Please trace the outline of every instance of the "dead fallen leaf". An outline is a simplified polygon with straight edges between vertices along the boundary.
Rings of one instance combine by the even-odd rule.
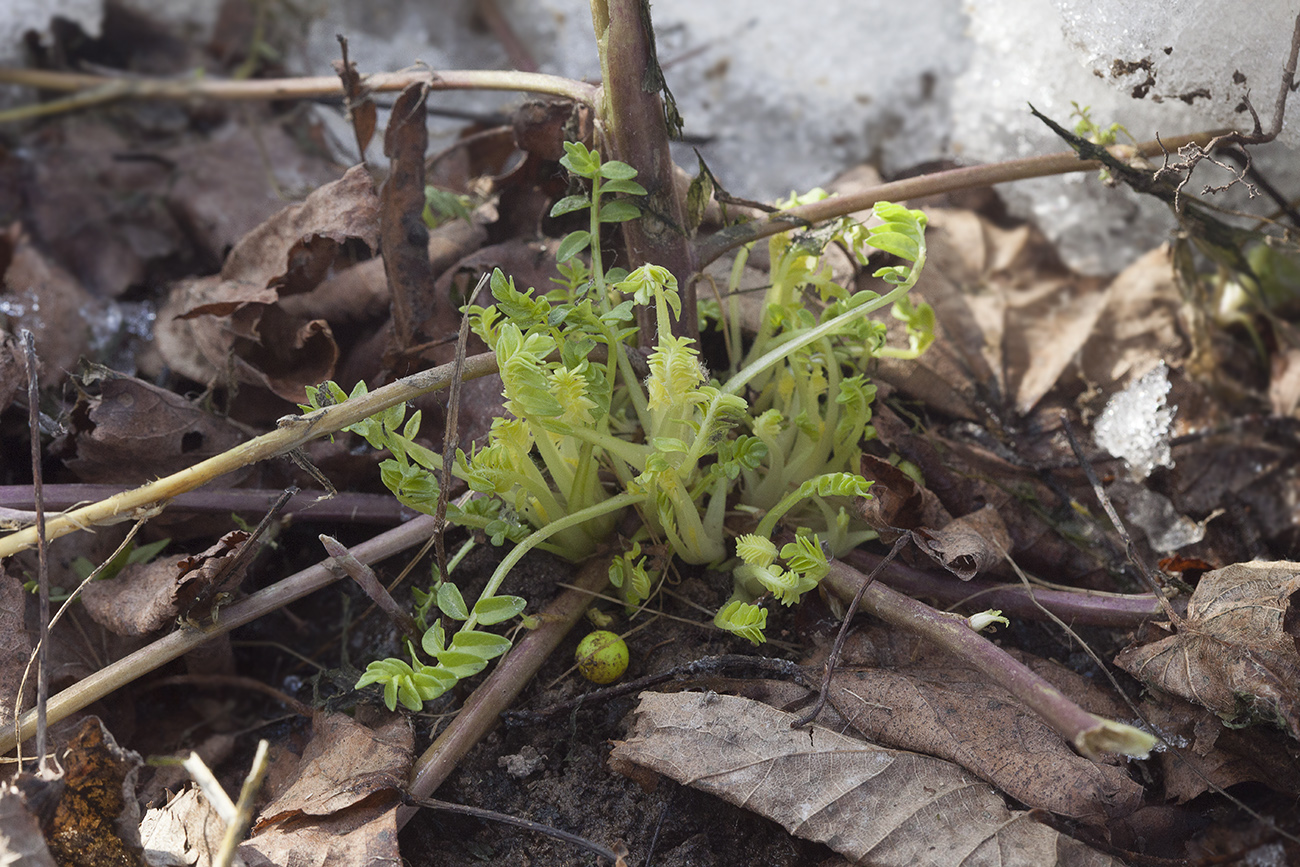
[[[303,203],[285,209],[245,236],[231,252],[218,278],[195,278],[177,284],[159,315],[155,336],[160,355],[175,370],[202,383],[223,383],[231,371],[239,380],[263,386],[286,400],[305,401],[305,387],[332,377],[339,353],[327,321],[288,315],[276,302],[279,298],[307,292],[321,283],[342,255],[345,241],[358,239],[373,251],[378,241],[378,204],[369,175],[358,165],[338,180],[314,191]]]
[[[48,387],[57,383],[75,366],[78,358],[90,351],[93,323],[101,321],[102,305],[68,272],[42,255],[19,225],[15,224],[0,234],[0,262],[6,265],[0,277],[0,298],[5,303],[0,321],[7,321],[7,329],[16,335],[22,327],[30,330],[36,338],[36,348],[42,371],[42,386]]]
[[[28,384],[24,351],[13,334],[6,332],[0,332],[0,413],[8,408],[19,394],[25,394]]]
[[[0,726],[12,722],[20,688],[33,645],[25,627],[25,610],[27,595],[20,578],[0,567]],[[23,695],[22,707],[30,707],[34,684],[28,682]]]
[[[429,233],[422,216],[425,205],[425,153],[428,143],[426,100],[429,90],[423,82],[407,87],[395,102],[384,140],[384,154],[390,158],[390,173],[381,190],[381,234],[384,265],[389,287],[396,344],[394,348],[399,354],[440,330],[430,320],[438,310],[438,299],[432,291],[434,279],[428,256]]]
[[[616,744],[611,759],[641,765],[778,821],[795,835],[822,842],[857,862],[881,866],[926,863],[950,865],[1114,865],[1118,862],[1033,820],[1028,813],[1009,811],[996,792],[940,759],[874,746],[815,725],[807,729],[790,729],[793,716],[742,698],[711,693],[642,694],[632,737]]]
[[[24,867],[56,867],[56,863],[47,846],[38,819],[29,809],[23,796],[12,786],[7,784],[0,787],[0,854],[11,864],[18,864]]]
[[[1297,623],[1291,600],[1300,588],[1300,563],[1257,561],[1232,565],[1203,575],[1192,596],[1185,624],[1178,633],[1148,644],[1128,647],[1117,656],[1115,663],[1150,686],[1208,707],[1232,725],[1269,721],[1300,739],[1300,654],[1297,650]]]
[[[868,740],[889,747],[927,753],[956,763],[1030,807],[1044,809],[1099,827],[1142,806],[1143,790],[1121,767],[1095,762],[1078,755],[1035,713],[956,658],[911,635],[879,626],[855,634],[845,649],[847,666],[835,671],[829,701]],[[1009,650],[1013,655],[1089,711],[1104,716],[1122,716],[1125,711],[1089,681],[1053,663]]]
[[[225,831],[225,826],[210,803],[196,786],[190,786],[162,807],[147,810],[139,831],[148,867],[209,867],[220,849]]]
[[[303,867],[345,867],[352,864],[398,863],[396,813],[397,793],[406,783],[415,744],[409,721],[400,714],[385,714],[374,729],[345,715],[321,711],[314,717],[312,738],[299,763],[297,777],[284,793],[263,809],[251,839],[238,850],[249,866],[294,864]]]
[[[64,867],[138,864],[142,856],[139,828],[139,807],[135,797],[135,779],[143,760],[138,754],[121,748],[97,717],[85,718],[61,758],[66,786],[47,834],[47,843],[55,859]]]
[[[86,610],[94,620],[115,633],[123,635],[144,635],[170,625],[179,617],[187,615],[200,599],[211,599],[220,594],[231,592],[244,578],[244,569],[228,569],[239,545],[249,537],[245,531],[231,531],[201,554],[165,557],[143,564],[128,565],[112,580],[91,582],[81,593]]]
[[[989,503],[982,508],[952,521],[940,529],[921,529],[912,535],[922,550],[963,581],[968,581],[976,575],[990,570],[1004,559],[1004,554],[1011,549],[1011,539],[997,510]]]
[[[64,463],[84,481],[104,483],[136,484],[189,467],[235,446],[246,438],[245,433],[227,420],[216,416],[178,394],[95,365],[78,378],[79,396],[69,418],[67,432],[54,449],[65,456]],[[238,481],[239,476],[224,481],[227,485]]]
[[[1257,782],[1292,798],[1300,796],[1300,745],[1275,729],[1263,727],[1229,728],[1210,710],[1172,696],[1161,696],[1142,703],[1143,715],[1171,746],[1157,752],[1166,799],[1183,805],[1209,790],[1211,785],[1226,788],[1245,782]]]

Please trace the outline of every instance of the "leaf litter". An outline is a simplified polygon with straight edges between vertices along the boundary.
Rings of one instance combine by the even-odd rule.
[[[1200,577],[1180,628],[1151,622],[1116,661],[1152,690],[1140,708],[1172,746],[1141,767],[1081,759],[1030,714],[954,661],[875,627],[862,633],[871,663],[838,671],[831,696],[840,719],[883,747],[820,728],[789,732],[789,713],[711,693],[644,697],[614,755],[619,769],[635,760],[744,806],[731,812],[702,795],[647,793],[603,768],[602,740],[619,736],[628,698],[576,713],[573,724],[497,732],[444,787],[448,795],[522,813],[534,809],[646,849],[664,819],[669,857],[726,851],[737,861],[796,863],[824,855],[745,815],[755,810],[869,863],[995,863],[1119,863],[1100,849],[1145,837],[1173,847],[1206,826],[1195,800],[1215,786],[1251,784],[1294,798],[1297,660],[1290,603],[1297,579],[1284,561],[1295,553],[1295,350],[1279,345],[1262,372],[1241,364],[1209,375],[1166,249],[1154,250],[1110,280],[1070,274],[1035,230],[950,203],[931,209],[931,264],[917,291],[935,307],[940,338],[920,362],[881,361],[873,470],[880,527],[914,535],[913,570],[1002,581],[1012,577],[1001,552],[1059,589],[1133,593],[1128,566],[1062,439],[1057,413],[1068,407],[1088,420],[1159,361],[1170,366],[1171,459],[1132,490],[1110,488],[1129,519],[1148,495],[1168,503],[1173,517],[1137,524],[1139,558],[1171,549],[1221,568]],[[159,161],[105,168],[105,155],[131,143],[116,127],[72,120],[36,165],[35,208],[9,224],[0,240],[1,311],[8,327],[36,330],[47,387],[75,373],[59,457],[61,479],[130,483],[192,463],[262,429],[322,379],[373,380],[413,347],[421,358],[447,361],[450,347],[418,344],[449,329],[450,295],[496,265],[539,289],[554,275],[555,230],[543,218],[556,191],[555,116],[534,127],[536,107],[514,119],[537,138],[487,131],[429,160],[429,179],[462,192],[489,191],[473,218],[402,236],[424,182],[394,181],[379,194],[369,174],[306,158],[293,143],[294,118],[249,127],[232,119],[215,134],[165,148]],[[310,734],[285,722],[277,733],[278,776],[251,845],[269,863],[345,863],[401,857],[393,814],[416,744],[433,732],[381,714],[363,725],[322,709]],[[205,570],[178,571],[179,554],[92,586],[85,612],[131,633],[165,629],[186,610],[184,584]],[[1017,656],[1093,712],[1122,719],[1129,715],[1064,642],[1016,625],[1002,640],[1023,645]],[[460,838],[449,865],[480,857],[562,863],[547,845],[451,820],[414,823],[403,838],[406,855]],[[111,344],[133,341],[119,300],[146,285],[170,285],[159,307],[153,346],[136,346],[140,372],[163,383],[78,368],[80,356],[109,358]],[[150,819],[148,841],[167,839],[179,863],[200,863],[212,845],[212,815],[189,789]],[[634,674],[731,648],[716,635],[653,623],[634,650]],[[91,670],[125,651],[83,621],[81,646],[61,631],[70,670]],[[183,736],[122,701],[113,727],[134,743],[181,745]],[[815,655],[832,613],[814,601],[779,625],[783,639]],[[23,362],[8,336],[0,349],[0,407],[16,420],[26,407]],[[308,452],[334,479],[373,477],[374,458],[352,455],[346,442],[313,444]],[[11,699],[29,646],[19,592],[4,607],[15,642],[0,674]],[[500,412],[499,385],[487,380],[460,410],[471,440]],[[335,624],[345,616],[320,604],[257,634],[260,639],[307,641],[307,617]],[[1003,802],[1003,796],[1096,830],[1094,851]],[[240,721],[274,719],[278,708],[242,701],[198,725],[235,731]],[[267,154],[271,173],[307,199],[286,209],[253,166]],[[496,764],[527,749],[539,757],[525,783]],[[528,694],[537,705],[572,697],[582,688],[567,680]],[[366,621],[355,644],[369,656],[393,639]],[[684,583],[679,591],[697,605],[717,609],[717,589]],[[394,274],[396,256],[375,257],[385,225],[409,266]],[[423,144],[404,142],[406,178],[423,175]],[[122,599],[145,573],[161,575],[145,603]],[[583,799],[616,806],[604,824],[573,803]],[[31,564],[20,558],[6,569],[6,587],[16,591]],[[1164,533],[1179,518],[1204,530],[1172,541]],[[1098,469],[1119,478],[1125,465],[1098,453]],[[1270,416],[1267,424],[1239,423],[1243,405]],[[149,192],[132,204],[114,195],[133,185]],[[1245,381],[1260,401],[1225,397]],[[1091,632],[1100,648],[1118,640],[1117,633]],[[78,755],[95,755],[83,741],[66,741]],[[898,467],[904,461],[920,469],[921,484]],[[163,188],[166,160],[181,174]],[[57,562],[55,584],[76,583]],[[387,314],[407,305],[405,326]],[[311,483],[291,467],[277,473]],[[412,288],[433,282],[433,298]]]

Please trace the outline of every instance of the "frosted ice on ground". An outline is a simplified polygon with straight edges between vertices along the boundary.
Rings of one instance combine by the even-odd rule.
[[[1173,467],[1170,445],[1170,428],[1177,408],[1166,406],[1166,398],[1171,388],[1167,366],[1162,362],[1126,389],[1112,396],[1094,425],[1094,442],[1111,455],[1124,460],[1135,480],[1146,479],[1157,466]]]

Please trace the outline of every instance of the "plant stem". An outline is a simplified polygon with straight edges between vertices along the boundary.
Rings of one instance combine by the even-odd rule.
[[[423,638],[423,634],[412,615],[399,605],[383,585],[370,567],[360,561],[342,544],[328,534],[321,534],[319,538],[328,555],[335,561],[335,567],[353,579],[373,602],[389,619],[405,637],[418,646]]]
[[[430,796],[455,768],[459,762],[498,720],[499,716],[513,701],[580,618],[593,599],[608,583],[609,559],[597,558],[586,564],[578,574],[573,587],[556,598],[539,617],[541,625],[523,637],[468,699],[453,721],[415,763],[408,792],[411,797],[418,799]],[[398,811],[398,827],[402,827],[414,814],[416,808],[404,807]]]
[[[1034,601],[1073,626],[1098,626],[1126,629],[1163,617],[1158,601],[1150,594],[1126,594],[1064,591],[1035,587],[1032,594],[1021,584],[998,584],[976,580],[956,583],[948,572],[940,575],[895,562],[879,580],[908,595],[936,600],[939,604],[1001,609],[1009,617],[1040,620],[1046,617]],[[881,556],[858,548],[842,558],[857,569],[869,572],[880,562]]]
[[[663,103],[657,91],[645,89],[647,72],[656,66],[646,0],[591,0],[592,16],[601,63],[603,84],[597,111],[616,158],[637,169],[637,180],[649,192],[641,207],[643,218],[622,223],[631,269],[650,262],[666,268],[678,279],[682,304],[681,314],[673,328],[674,335],[698,338],[698,317],[693,275],[697,269],[691,244],[685,233],[685,216],[676,189]],[[640,318],[643,346],[653,345],[653,327],[647,316]],[[599,242],[598,235],[592,237],[593,249]]]
[[[28,69],[0,69],[0,82],[75,94],[67,99],[15,108],[0,113],[0,123],[17,121],[124,99],[160,99],[189,100],[198,97],[226,100],[280,100],[346,96],[338,75],[277,79],[233,80],[204,77],[176,79],[128,78]],[[417,68],[397,72],[372,74],[363,78],[364,85],[372,92],[402,91],[413,83],[426,83],[431,90],[501,90],[548,94],[595,107],[599,89],[588,83],[545,74],[497,70],[455,70],[435,71]]]
[[[703,268],[728,251],[763,237],[825,221],[870,208],[879,201],[901,202],[918,198],[1031,178],[1102,169],[1100,161],[1081,161],[1076,153],[1070,151],[991,164],[966,167],[928,174],[883,184],[852,195],[832,197],[821,201],[779,212],[755,221],[730,226],[706,238],[696,246],[697,268]],[[1224,131],[1218,130],[1175,137],[1142,143],[1135,149],[1144,156],[1159,156],[1193,142],[1203,145]],[[1120,158],[1124,157],[1122,150],[1111,149]]]
[[[338,431],[387,408],[449,385],[455,370],[455,363],[448,363],[401,379],[356,398],[300,416],[285,416],[277,429],[169,476],[53,518],[46,525],[47,538],[51,540],[79,529],[131,519],[140,510],[156,508],[179,493],[193,490],[220,476],[259,461],[289,452],[312,440]],[[0,558],[10,556],[36,544],[35,528],[27,528],[0,538]],[[495,353],[484,353],[465,359],[463,377],[470,379],[496,372],[497,367]]]
[[[261,617],[336,581],[339,577],[326,561],[303,570],[222,609],[219,622],[205,629],[181,628],[92,674],[52,697],[48,705],[49,722],[53,724],[127,684],[213,639]],[[432,516],[421,516],[352,548],[350,553],[362,563],[374,563],[426,541],[435,528]],[[20,718],[17,731],[12,723],[0,729],[0,754],[7,753],[21,740],[31,737],[35,729],[35,711],[29,711]]]
[[[528,551],[554,534],[572,527],[579,527],[596,518],[638,503],[645,499],[644,495],[639,494],[621,493],[601,502],[558,519],[537,530],[516,545],[499,564],[478,599],[488,599],[494,596],[508,573]],[[477,624],[476,614],[472,612],[461,628],[461,631],[470,630]]]
[[[1108,750],[1131,755],[1143,755],[1154,746],[1155,739],[1136,729],[1098,717],[1080,708],[1055,687],[968,626],[963,618],[947,615],[877,582],[872,582],[861,598],[860,608],[892,625],[908,630],[933,642],[954,655],[964,664],[979,671],[1038,715],[1081,754],[1090,758]],[[867,577],[841,561],[833,561],[823,584],[844,601],[853,600]]]

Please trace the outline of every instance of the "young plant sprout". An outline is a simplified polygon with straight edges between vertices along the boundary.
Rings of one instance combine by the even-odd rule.
[[[792,606],[827,574],[828,558],[874,536],[850,509],[854,497],[868,496],[869,482],[856,474],[861,442],[873,436],[866,363],[880,356],[915,357],[933,339],[933,312],[907,299],[925,263],[924,214],[885,202],[873,209],[880,224],[869,227],[845,218],[816,233],[785,233],[771,239],[772,281],[760,330],[743,355],[733,304],[730,373],[723,382],[709,377],[694,339],[673,335],[681,304],[677,281],[666,268],[604,269],[600,227],[640,216],[630,197],[645,194],[630,166],[570,142],[561,163],[590,190],[561,198],[552,215],[588,210],[589,226],[562,239],[557,257],[563,279],[548,293],[520,289],[498,269],[491,275],[492,306],[465,308],[471,327],[497,354],[508,415],[494,420],[486,446],[457,453],[452,472],[481,497],[460,508],[448,507],[448,520],[484,532],[494,544],[516,542],[470,610],[446,575],[418,600],[462,625],[449,637],[440,620],[427,626],[420,649],[408,646],[409,658],[373,661],[357,685],[383,684],[386,704],[417,708],[509,649],[509,639],[478,627],[503,623],[524,611],[522,598],[496,595],[508,571],[530,549],[541,548],[578,561],[607,543],[623,512],[635,509],[642,527],[612,560],[610,579],[630,607],[650,597],[657,578],[642,555],[642,543],[661,542],[684,562],[732,571],[735,591],[714,619],[717,626],[755,643],[763,642],[769,600]],[[439,456],[414,442],[420,418],[397,407],[349,428],[393,455],[381,464],[382,480],[405,505],[432,514],[438,499]],[[845,246],[863,265],[876,250],[902,261],[874,271],[890,290],[852,292],[834,282],[820,255],[830,242]],[[657,332],[644,381],[635,374],[630,350],[636,342],[635,306],[651,309]],[[888,305],[907,326],[908,347],[886,347],[884,325],[868,317]],[[729,503],[760,519],[746,532],[729,528]],[[309,393],[311,409],[346,396],[331,383]],[[779,548],[771,538],[783,520],[797,535]],[[809,310],[804,297],[814,289],[820,310]]]

